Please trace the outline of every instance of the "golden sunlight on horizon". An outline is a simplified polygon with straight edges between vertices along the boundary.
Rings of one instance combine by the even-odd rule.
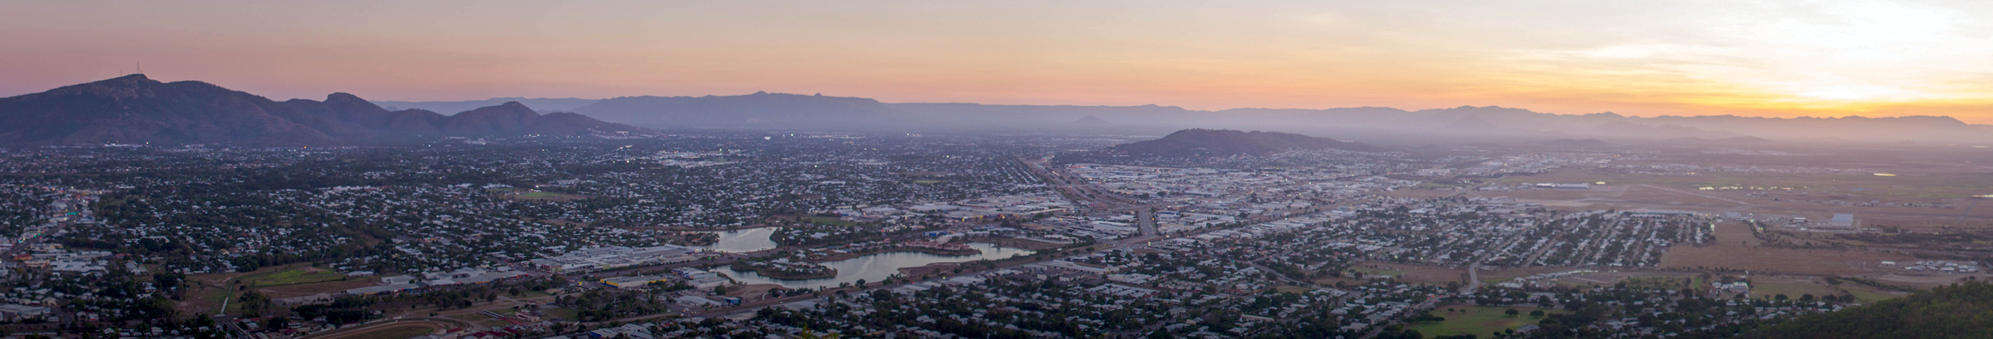
[[[644,95],[736,95],[760,91],[866,97],[888,102],[972,102],[995,104],[1162,105],[1198,109],[1386,106],[1407,109],[1494,105],[1563,114],[1611,112],[1628,115],[1871,116],[1941,115],[1992,125],[1993,30],[1981,18],[1993,13],[1993,4],[1961,1],[1813,1],[1767,4],[1714,1],[1445,1],[1416,3],[1203,3],[1167,1],[953,3],[912,1],[845,3],[766,1],[712,3],[598,2],[553,4],[526,1],[279,3],[236,1],[181,3],[67,1],[0,4],[0,60],[0,96],[12,96],[115,76],[138,60],[159,80],[198,80],[279,99],[319,99],[332,92],[350,92],[372,100],[473,100],[494,97],[605,97]]]

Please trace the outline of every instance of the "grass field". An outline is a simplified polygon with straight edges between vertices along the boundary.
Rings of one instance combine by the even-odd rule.
[[[1462,305],[1437,306],[1432,314],[1447,319],[1440,322],[1423,322],[1410,325],[1408,329],[1415,330],[1428,337],[1446,335],[1473,334],[1482,337],[1491,337],[1492,332],[1497,332],[1539,322],[1541,317],[1529,317],[1529,312],[1538,309],[1525,307],[1497,307]],[[1516,316],[1506,315],[1503,311],[1510,308],[1516,309],[1521,313]],[[1554,309],[1543,309],[1548,313],[1562,314],[1566,311]],[[1448,312],[1449,307],[1456,311]]]
[[[216,308],[222,306],[224,299],[232,299],[233,294],[229,288],[204,287],[195,290],[193,294],[198,296],[194,302],[182,302],[190,307],[184,310],[190,310],[202,313],[214,313]],[[229,304],[230,309],[219,311],[225,313],[235,313],[231,311],[237,308],[238,304]]]
[[[260,271],[236,278],[245,284],[254,287],[278,286],[315,283],[341,280],[348,278],[344,275],[333,271],[305,266],[295,266],[278,268],[266,271]]]

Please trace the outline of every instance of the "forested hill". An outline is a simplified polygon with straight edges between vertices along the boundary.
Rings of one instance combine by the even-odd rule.
[[[1919,292],[1907,297],[1894,299],[1836,312],[1813,314],[1748,333],[1740,338],[1993,338],[1993,284],[1973,281]]]

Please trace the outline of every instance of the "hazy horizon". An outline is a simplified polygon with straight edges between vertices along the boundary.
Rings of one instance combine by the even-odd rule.
[[[900,102],[877,100],[883,104],[891,105],[956,104],[1007,106],[1071,107],[1139,107],[1150,106],[1181,109],[1199,112],[1219,112],[1229,110],[1326,110],[1372,108],[1385,108],[1412,112],[1461,108],[1491,108],[1518,109],[1539,113],[1566,116],[1580,116],[1598,114],[1616,114],[1629,117],[1654,118],[1681,117],[1691,118],[1732,116],[1783,119],[1813,118],[1818,119],[1926,117],[1939,117],[1952,118],[1974,125],[1993,125],[1993,122],[1982,122],[1970,120],[1965,117],[1939,114],[1869,115],[1855,114],[1836,116],[1776,116],[1746,115],[1730,113],[1637,115],[1611,111],[1591,112],[1551,112],[1522,107],[1510,107],[1494,105],[1463,105],[1440,107],[1347,106],[1335,107],[1229,107],[1197,108],[1155,103],[1141,104],[1057,104],[1023,103],[949,102]],[[756,91],[752,93],[687,95],[636,95],[599,98],[501,96],[478,99],[454,100],[379,100],[364,98],[373,103],[398,109],[418,108],[425,109],[446,115],[450,115],[476,108],[496,105],[508,101],[578,100],[585,101],[597,101],[620,98],[639,97],[713,97],[744,96],[758,94],[773,94],[807,96],[818,95],[823,93],[793,93]],[[542,107],[530,104],[526,106],[545,112],[572,112],[577,105]],[[324,100],[325,95],[314,97],[270,97],[274,100]],[[832,95],[829,97],[840,97],[878,100],[876,98],[859,95]],[[186,81],[202,81],[197,79],[175,80],[161,80],[146,74],[138,74],[157,81],[167,82]],[[428,109],[423,106],[464,106],[456,109]],[[402,106],[407,104],[417,104],[417,106]],[[343,91],[326,93],[347,93]]]
[[[1704,2],[1348,4],[1112,2],[1078,4],[1039,2],[969,4],[889,1],[848,4],[802,2],[541,4],[524,2],[434,3],[109,3],[79,2],[12,3],[0,16],[0,56],[14,62],[0,69],[0,97],[17,95],[129,73],[139,61],[157,79],[206,81],[277,98],[319,98],[336,91],[387,101],[459,101],[503,97],[703,96],[760,91],[874,98],[886,102],[970,102],[983,104],[1177,106],[1189,109],[1500,106],[1563,114],[1804,116],[1808,117],[1942,115],[1980,124],[1993,122],[1993,93],[1978,85],[1993,67],[1976,61],[1993,55],[1989,26],[1969,18],[1993,12],[1985,3],[1826,1],[1787,4]]]

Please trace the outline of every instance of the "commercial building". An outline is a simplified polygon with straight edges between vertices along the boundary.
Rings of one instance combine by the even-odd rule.
[[[538,269],[555,272],[592,271],[634,266],[663,264],[690,261],[698,258],[699,250],[689,247],[670,245],[637,248],[618,246],[599,247],[572,251],[558,256],[531,260],[527,263]]]
[[[51,314],[52,309],[48,307],[13,304],[0,305],[0,318],[9,321],[17,321],[33,319],[42,319]]]
[[[1829,222],[1829,226],[1840,228],[1854,228],[1856,224],[1856,221],[1853,214],[1834,214]]]

